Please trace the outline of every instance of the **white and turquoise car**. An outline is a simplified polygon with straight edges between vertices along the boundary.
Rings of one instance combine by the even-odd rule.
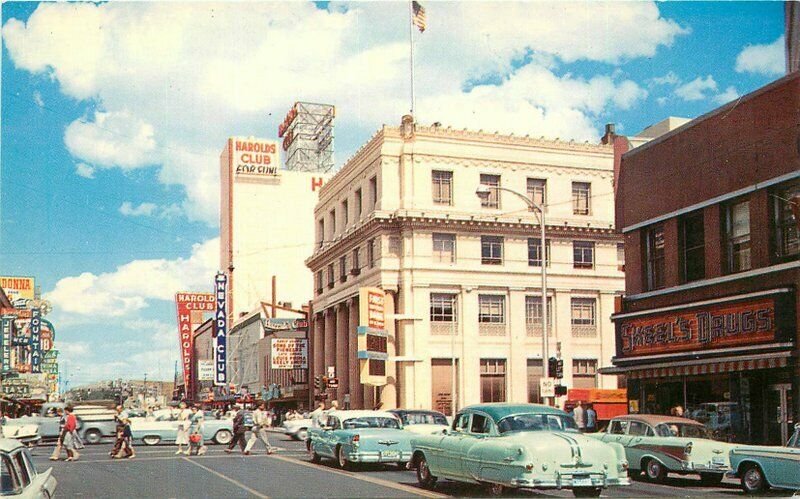
[[[730,452],[730,459],[732,470],[728,475],[732,477],[741,479],[741,486],[746,493],[751,494],[762,492],[771,487],[792,490],[800,490],[800,424],[797,424],[794,433],[785,446],[736,446]]]
[[[624,449],[618,444],[607,444],[580,433],[572,417],[560,409],[536,404],[502,404],[471,405],[458,413],[451,427],[435,435],[418,435],[412,440],[413,458],[411,466],[416,468],[418,481],[424,487],[432,489],[440,478],[483,485],[489,495],[500,495],[507,489],[569,489],[575,496],[597,497],[605,487],[630,485]]]
[[[632,414],[613,418],[604,432],[592,434],[603,441],[621,444],[624,448],[632,471],[643,472],[648,480],[655,482],[663,482],[669,472],[680,474],[699,474],[704,485],[715,485],[721,482],[726,472],[731,469],[728,455],[732,447],[730,444],[713,440],[711,431],[702,424],[690,419],[673,416]]]
[[[374,411],[341,410],[328,412],[322,428],[309,428],[308,433],[307,448],[313,462],[319,462],[323,457],[335,459],[340,468],[346,469],[357,463],[394,463],[404,467],[411,458],[411,445],[410,440],[414,434],[404,431],[400,419],[390,412]]]
[[[165,443],[174,443],[177,437],[179,422],[177,418],[177,412],[166,410],[157,412],[153,418],[131,418],[131,430],[133,439],[140,440],[146,445],[150,446]],[[233,437],[233,425],[231,419],[215,419],[212,414],[207,414],[202,427],[203,439],[206,443],[210,441],[222,445],[226,445],[230,443]]]

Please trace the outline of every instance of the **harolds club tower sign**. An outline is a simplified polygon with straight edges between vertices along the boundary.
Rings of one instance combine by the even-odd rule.
[[[216,295],[212,293],[178,292],[176,296],[176,304],[182,362],[183,366],[184,394],[194,393],[191,386],[191,370],[194,363],[193,354],[194,350],[193,339],[193,334],[196,328],[204,322],[204,317],[216,311]]]

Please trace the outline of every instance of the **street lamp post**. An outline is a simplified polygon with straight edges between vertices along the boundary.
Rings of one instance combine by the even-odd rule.
[[[543,331],[542,332],[542,356],[543,378],[547,380],[550,376],[549,369],[549,349],[548,326],[547,285],[547,279],[546,224],[544,206],[536,203],[525,195],[512,189],[498,186],[490,186],[482,184],[476,188],[476,195],[482,199],[488,199],[493,190],[508,192],[523,200],[534,212],[537,216],[540,227],[541,274],[542,314]]]

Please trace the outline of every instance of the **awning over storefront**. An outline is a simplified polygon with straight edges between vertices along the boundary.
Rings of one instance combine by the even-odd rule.
[[[710,359],[698,359],[656,363],[625,367],[608,367],[599,369],[600,374],[626,374],[629,379],[645,379],[712,374],[761,369],[780,368],[787,366],[791,351],[781,351],[754,355],[729,357]]]

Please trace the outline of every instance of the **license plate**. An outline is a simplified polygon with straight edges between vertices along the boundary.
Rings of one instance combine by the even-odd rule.
[[[400,455],[399,451],[383,451],[381,454],[382,459],[398,459]]]
[[[573,480],[573,484],[572,482],[573,487],[577,487],[592,486],[592,482],[591,478],[585,477],[574,477]]]

